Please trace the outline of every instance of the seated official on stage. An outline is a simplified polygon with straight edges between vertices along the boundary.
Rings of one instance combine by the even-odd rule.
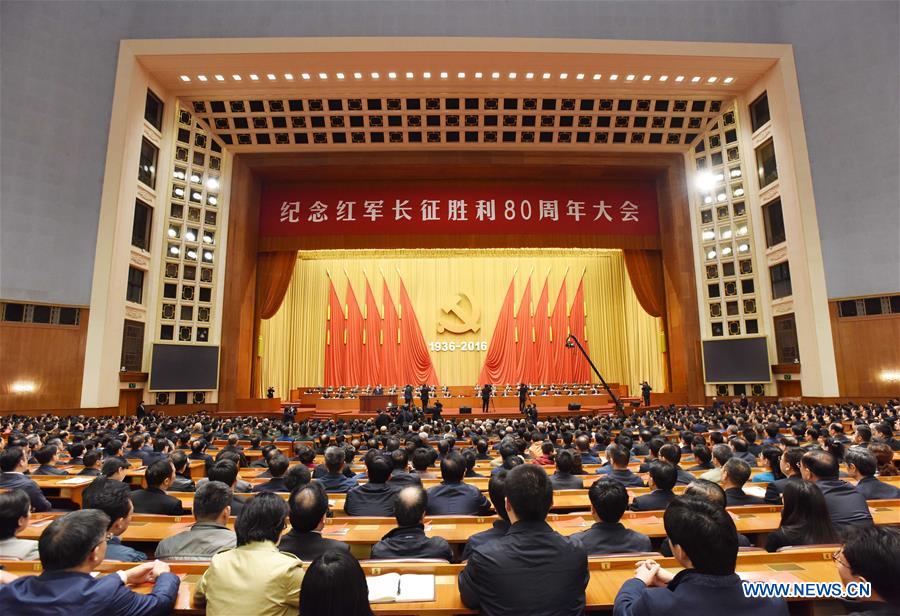
[[[394,501],[394,515],[398,527],[389,532],[378,542],[373,545],[371,552],[371,559],[414,559],[423,558],[440,559],[450,561],[452,557],[452,550],[447,541],[440,537],[427,537],[424,530],[424,519],[429,498],[425,491],[418,487],[407,487],[397,492]]]

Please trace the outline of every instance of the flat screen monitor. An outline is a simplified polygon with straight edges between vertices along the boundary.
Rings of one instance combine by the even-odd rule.
[[[149,391],[206,391],[218,389],[218,366],[219,346],[199,345],[153,344]]]
[[[771,381],[770,365],[766,337],[722,339],[703,341],[703,358],[706,383],[714,384],[747,383],[761,383]]]

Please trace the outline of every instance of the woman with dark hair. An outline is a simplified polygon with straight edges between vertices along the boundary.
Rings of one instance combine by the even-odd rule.
[[[814,483],[804,480],[797,480],[785,484],[782,496],[784,505],[782,511],[780,527],[768,536],[766,551],[773,552],[784,546],[789,546],[838,543],[839,538],[832,524],[824,497],[820,489]]]
[[[753,476],[752,482],[770,483],[779,479],[783,479],[785,476],[781,469],[781,462],[782,450],[776,446],[766,445],[762,449],[757,458],[758,465],[768,470]]]
[[[893,461],[893,456],[894,452],[891,450],[890,446],[885,443],[871,442],[868,448],[871,453],[875,456],[877,463],[877,473],[880,477],[895,476],[900,474],[900,470],[896,466]]]
[[[315,559],[309,567],[303,579],[301,590],[300,616],[373,616],[368,601],[368,591],[366,579],[358,560],[346,550],[330,550]]]
[[[279,551],[276,545],[285,526],[289,510],[286,501],[274,493],[262,493],[246,502],[235,524],[237,547],[212,556],[209,567],[198,584],[194,595],[195,603],[205,606],[207,615],[253,614],[261,616],[281,616],[296,615],[299,607],[300,588],[303,577],[302,563],[295,555]]]

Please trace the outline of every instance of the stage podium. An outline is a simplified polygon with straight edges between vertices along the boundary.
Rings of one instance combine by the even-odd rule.
[[[397,404],[397,394],[385,394],[381,395],[361,395],[359,398],[359,409],[360,413],[376,413],[380,410],[386,410],[390,402],[395,407]]]

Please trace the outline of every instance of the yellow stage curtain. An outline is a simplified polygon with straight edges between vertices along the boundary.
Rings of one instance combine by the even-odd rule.
[[[606,380],[627,385],[632,394],[644,378],[660,390],[664,382],[664,360],[659,345],[660,320],[647,314],[640,305],[629,280],[621,250],[579,249],[497,249],[489,250],[387,250],[299,251],[292,279],[278,312],[261,324],[261,367],[260,394],[271,385],[285,398],[292,388],[323,384],[328,307],[328,277],[333,278],[338,295],[344,304],[348,278],[358,298],[365,297],[365,285],[368,278],[382,311],[381,284],[386,279],[393,302],[398,305],[401,276],[416,312],[426,343],[460,347],[464,343],[488,343],[511,280],[515,279],[515,311],[519,307],[528,278],[532,281],[531,311],[534,307],[546,279],[550,298],[548,309],[551,313],[564,278],[567,285],[567,312],[571,307],[580,279],[584,277],[587,345],[591,355]],[[487,350],[430,351],[440,382],[447,385],[475,385]],[[478,332],[452,333],[444,327],[454,319],[447,314],[455,307],[466,316],[479,315]],[[553,331],[553,343],[563,344],[564,337]]]

